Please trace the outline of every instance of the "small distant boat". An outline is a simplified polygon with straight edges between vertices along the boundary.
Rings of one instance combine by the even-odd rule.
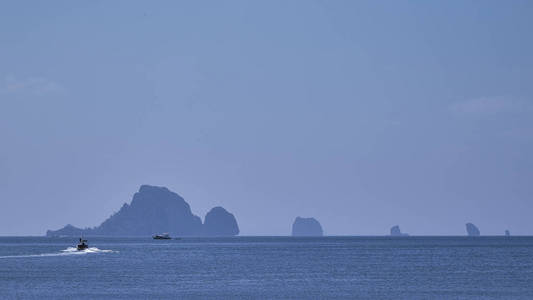
[[[153,239],[157,239],[166,240],[172,239],[171,238],[168,233],[164,233],[162,234],[157,234],[153,236]]]
[[[79,242],[77,246],[77,250],[80,251],[88,249],[89,247],[87,243],[87,240],[85,240],[81,238],[80,237]]]

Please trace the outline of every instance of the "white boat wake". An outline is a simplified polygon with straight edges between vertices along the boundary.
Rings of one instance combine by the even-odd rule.
[[[118,253],[118,251],[108,250],[102,250],[98,248],[95,247],[91,247],[87,249],[83,250],[79,250],[78,251],[76,247],[69,247],[66,249],[60,251],[62,252],[52,253],[22,255],[0,256],[0,259],[7,258],[20,258],[43,257],[66,256],[75,255],[81,255],[99,253]]]
[[[64,250],[60,250],[64,253],[62,254],[78,254],[97,253],[111,253],[116,251],[110,250],[102,250],[98,248],[94,247],[91,247],[84,250],[77,250],[77,248],[75,247],[68,247],[68,248]]]

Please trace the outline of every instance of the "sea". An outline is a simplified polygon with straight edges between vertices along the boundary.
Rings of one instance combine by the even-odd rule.
[[[77,251],[74,247],[78,240],[74,238],[19,237],[0,237],[0,299],[250,299],[533,299],[533,237],[319,237],[315,238],[275,237],[187,238],[168,240],[154,240],[150,238],[89,238],[89,250]]]

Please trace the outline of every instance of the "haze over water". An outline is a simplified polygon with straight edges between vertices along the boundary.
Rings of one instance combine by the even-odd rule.
[[[40,2],[1,1],[0,12],[0,235],[40,235],[69,223],[79,227],[96,226],[120,208],[142,184],[165,186],[183,196],[200,217],[214,206],[222,206],[236,215],[243,235],[287,235],[295,216],[318,218],[328,235],[383,235],[396,223],[413,235],[463,235],[466,221],[478,225],[483,234],[500,235],[507,229],[517,235],[532,235],[533,187],[533,84],[532,1],[429,1],[304,1],[173,1],[150,3],[139,1],[86,2],[68,1]]]

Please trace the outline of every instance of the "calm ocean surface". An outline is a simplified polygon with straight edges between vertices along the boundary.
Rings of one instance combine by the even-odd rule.
[[[181,240],[159,241],[146,238],[100,238],[88,239],[92,250],[82,254],[69,248],[77,243],[75,238],[0,237],[0,299],[51,298],[119,299],[232,298],[294,298],[303,299],[326,298],[409,299],[533,299],[533,237],[482,237],[478,238],[456,237],[414,237],[400,238],[378,237],[334,237],[312,238],[268,237],[207,238],[185,238]]]

